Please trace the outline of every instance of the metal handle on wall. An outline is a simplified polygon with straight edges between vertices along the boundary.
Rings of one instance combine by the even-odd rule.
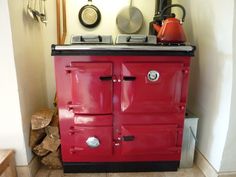
[[[192,136],[194,139],[196,143],[198,141],[193,131],[191,126],[189,128]]]
[[[129,7],[131,8],[133,3],[132,0],[130,0],[130,6]]]

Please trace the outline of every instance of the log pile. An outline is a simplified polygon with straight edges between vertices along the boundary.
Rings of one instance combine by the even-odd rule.
[[[49,167],[54,169],[63,167],[62,166],[62,165],[60,153],[60,142],[59,125],[59,121],[57,111],[56,111],[52,109],[44,109],[33,114],[31,118],[31,125],[30,142],[30,146],[35,154],[40,157],[41,163]]]

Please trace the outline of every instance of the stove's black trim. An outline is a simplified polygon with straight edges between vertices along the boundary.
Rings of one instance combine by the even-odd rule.
[[[139,50],[124,50],[126,49],[120,50],[86,50],[88,49],[82,50],[83,49],[77,50],[57,50],[55,49],[56,45],[52,45],[52,49],[51,54],[53,56],[105,56],[103,55],[110,56],[192,56],[190,57],[194,56],[195,47],[193,45],[193,50],[191,51],[157,51]]]
[[[53,56],[105,56],[103,55],[110,56],[194,56],[194,52],[190,52],[174,51],[139,51],[141,50],[134,51],[136,50],[128,51],[124,50],[120,51],[115,50],[113,51],[111,50],[107,51],[89,50],[81,50],[77,51],[73,50],[55,50],[50,54]]]
[[[64,171],[64,173],[77,173],[106,172],[142,172],[161,171],[177,171],[177,170],[179,166],[179,161],[165,161],[163,162],[99,162],[91,162],[93,163],[85,162],[75,162],[71,163],[69,162],[63,163]]]

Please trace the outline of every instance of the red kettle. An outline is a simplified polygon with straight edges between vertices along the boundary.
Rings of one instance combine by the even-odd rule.
[[[182,9],[183,13],[182,21],[178,20],[180,19],[175,18],[175,14],[173,14],[169,17],[162,21],[162,26],[159,25],[154,23],[153,26],[153,27],[157,33],[157,38],[158,42],[169,43],[182,43],[186,42],[186,39],[182,24],[183,20],[184,21],[186,13],[184,7],[178,4],[174,4],[167,6],[161,11],[160,18],[163,19],[164,19],[164,14],[167,9],[174,7],[178,7]]]

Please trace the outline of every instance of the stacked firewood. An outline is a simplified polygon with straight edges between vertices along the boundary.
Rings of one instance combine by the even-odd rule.
[[[31,123],[30,144],[30,148],[31,146],[33,152],[38,156],[39,156],[42,163],[50,168],[61,168],[62,166],[61,158],[60,154],[60,140],[59,127],[59,123],[57,111],[56,111],[52,109],[44,109],[33,114],[31,118]]]

